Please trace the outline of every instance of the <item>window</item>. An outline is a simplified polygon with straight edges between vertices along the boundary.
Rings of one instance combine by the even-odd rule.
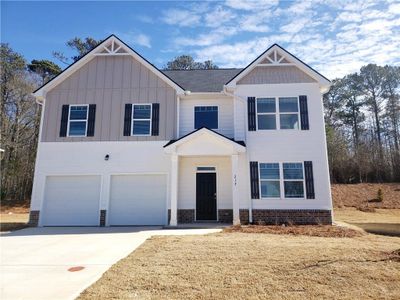
[[[195,129],[198,129],[202,127],[206,127],[212,129],[218,129],[218,107],[216,106],[197,106],[194,108],[195,116]]]
[[[258,129],[261,130],[271,130],[276,129],[276,109],[275,98],[258,98],[257,101],[257,119]]]
[[[261,196],[263,198],[280,198],[280,176],[279,163],[260,163],[260,174]]]
[[[208,167],[204,166],[202,167],[197,167],[197,172],[214,172],[216,171],[215,167]]]
[[[283,170],[284,188],[285,198],[304,198],[304,184],[303,167],[303,163],[283,163]]]
[[[296,97],[281,97],[283,98],[279,98],[279,102],[280,124],[280,129],[299,129],[299,119],[298,98]]]
[[[88,105],[70,105],[69,115],[68,130],[68,136],[75,136],[77,137],[82,136],[86,136],[87,129],[88,109]]]
[[[132,135],[150,135],[151,131],[151,113],[152,115],[151,107],[153,107],[149,104],[136,104],[132,105],[133,112],[132,114],[133,118],[132,123]]]

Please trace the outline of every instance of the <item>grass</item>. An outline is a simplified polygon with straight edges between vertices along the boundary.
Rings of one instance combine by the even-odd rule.
[[[332,238],[251,233],[224,233],[202,236],[171,236],[155,237],[147,241],[140,247],[105,273],[101,279],[82,293],[79,299],[261,299],[369,299],[396,299],[400,294],[400,268],[399,255],[392,251],[400,248],[400,238],[372,235],[365,235],[353,238]]]
[[[28,227],[27,223],[29,219],[29,214],[25,213],[1,213],[0,216],[0,232],[5,232],[17,230],[22,229]]]

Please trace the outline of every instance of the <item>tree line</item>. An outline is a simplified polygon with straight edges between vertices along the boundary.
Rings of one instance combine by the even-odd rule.
[[[400,115],[399,102],[400,68],[392,66],[379,66],[370,64],[364,67],[358,72],[333,81],[331,90],[324,97],[326,128],[331,180],[342,183],[400,181],[399,126]],[[0,47],[0,83],[1,87],[0,118],[0,148],[4,150],[1,154],[1,200],[25,201],[29,199],[31,194],[40,122],[41,108],[35,101],[32,92],[61,72],[61,67],[52,61],[37,59],[28,62],[23,55],[14,51],[8,44],[2,43]],[[60,64],[69,64],[76,61],[101,42],[89,37],[84,39],[76,38],[69,40],[66,45],[73,50],[74,55],[70,57],[59,51],[52,52]],[[219,67],[211,61],[197,62],[189,55],[181,55],[168,62],[163,68],[168,70],[215,69]]]

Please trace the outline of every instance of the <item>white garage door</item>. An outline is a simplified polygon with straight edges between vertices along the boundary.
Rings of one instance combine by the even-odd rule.
[[[45,226],[99,226],[99,208],[101,176],[48,176],[46,180],[42,225]]]
[[[166,219],[167,215],[166,206],[166,175],[116,175],[111,177],[111,191],[109,217],[109,221],[110,225],[164,225],[167,223]]]

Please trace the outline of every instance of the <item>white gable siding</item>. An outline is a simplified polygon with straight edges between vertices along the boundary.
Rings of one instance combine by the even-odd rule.
[[[179,126],[179,138],[195,130],[194,125],[194,106],[218,106],[218,129],[215,129],[215,131],[226,136],[230,138],[234,138],[233,103],[232,98],[224,97],[225,98],[205,99],[180,99]]]

